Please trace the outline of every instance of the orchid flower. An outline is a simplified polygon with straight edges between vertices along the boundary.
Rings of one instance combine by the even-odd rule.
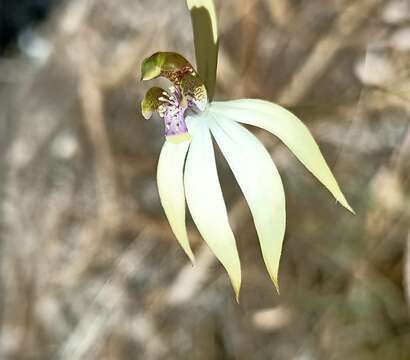
[[[220,102],[212,100],[215,88],[218,45],[217,24],[213,0],[187,0],[193,24],[196,56],[198,71],[181,55],[171,52],[157,52],[142,62],[142,80],[149,80],[159,77],[164,77],[174,84],[167,91],[159,87],[153,87],[146,94],[141,104],[143,116],[148,120],[155,111],[164,119],[165,139],[158,162],[157,181],[161,202],[175,236],[189,258],[194,262],[194,256],[188,241],[185,216],[185,202],[202,237],[227,271],[237,298],[239,294],[241,279],[240,262],[233,232],[228,221],[228,215],[217,173],[212,136],[227,161],[238,183],[249,206],[255,225],[266,267],[274,285],[278,290],[278,270],[285,230],[285,196],[281,179],[269,153],[257,138],[239,123],[251,125],[267,130],[279,138],[320,182],[325,186],[342,206],[353,212],[339,187],[318,146],[306,126],[293,114],[279,105],[264,100],[246,99]]]

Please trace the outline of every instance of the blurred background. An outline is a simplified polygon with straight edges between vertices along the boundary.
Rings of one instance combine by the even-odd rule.
[[[268,148],[281,171],[287,197],[288,224],[280,270],[281,296],[276,294],[265,269],[250,213],[226,163],[218,154],[219,174],[242,261],[243,281],[239,306],[236,302],[227,275],[201,239],[189,218],[189,235],[198,261],[193,268],[172,235],[159,201],[155,178],[158,156],[163,140],[162,120],[144,121],[138,106],[149,85],[138,81],[141,60],[157,50],[181,52],[194,63],[191,21],[184,0],[0,0],[0,200],[1,208],[0,279],[0,359],[148,359],[258,359],[325,360],[410,359],[410,332],[409,309],[410,263],[407,247],[410,237],[410,2],[406,0],[216,0],[221,36],[216,99],[259,97],[287,106],[307,123],[357,215],[353,216],[340,207],[284,146],[265,132],[252,128]]]

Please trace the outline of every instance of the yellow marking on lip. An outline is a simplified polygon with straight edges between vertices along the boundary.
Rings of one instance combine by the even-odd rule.
[[[184,134],[180,134],[174,135],[166,136],[166,140],[174,144],[178,144],[185,141],[188,141],[192,139],[191,135],[188,133],[182,133]]]

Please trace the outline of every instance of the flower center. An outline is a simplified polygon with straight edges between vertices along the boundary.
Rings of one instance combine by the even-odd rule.
[[[185,112],[188,107],[186,100],[185,102],[178,90],[174,87],[169,87],[169,93],[164,91],[159,99],[157,99],[163,103],[158,107],[158,112],[160,116],[164,119],[165,127],[165,134],[167,138],[171,136],[179,135],[189,133],[185,121]]]
[[[178,142],[186,140],[190,138],[185,121],[185,114],[190,111],[196,113],[204,111],[207,105],[208,101],[206,89],[202,81],[199,76],[188,61],[180,55],[173,53],[156,53],[144,61],[142,67],[142,80],[149,80],[160,76],[165,77],[174,84],[168,91],[158,87],[154,87],[149,90],[145,96],[141,104],[143,116],[148,120],[154,112],[158,112],[160,116],[164,119],[165,127],[165,135],[167,139],[173,142]]]

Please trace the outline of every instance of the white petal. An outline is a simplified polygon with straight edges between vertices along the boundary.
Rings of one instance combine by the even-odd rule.
[[[278,290],[278,272],[281,253],[286,224],[285,196],[280,176],[268,152],[255,136],[242,126],[220,116],[210,125],[211,131],[230,166],[238,182],[249,205],[255,224],[264,260],[270,276]]]
[[[227,212],[220,185],[216,168],[213,145],[207,124],[206,117],[199,119],[195,119],[195,127],[189,153],[187,157],[185,169],[185,188],[187,203],[193,219],[201,235],[214,253],[226,269],[238,299],[241,281],[241,275],[240,262],[233,233],[229,224]]]
[[[157,181],[159,193],[162,205],[171,227],[178,241],[192,262],[194,257],[188,241],[185,219],[185,201],[183,179],[183,170],[186,154],[188,150],[190,142],[186,141],[176,144],[165,141],[160,155],[157,172]]]
[[[261,100],[247,99],[238,100],[223,102],[216,102],[212,103],[212,111],[236,121],[260,127],[270,132],[279,138],[307,168],[333,195],[344,207],[354,213],[341,191],[318,146],[307,127],[294,115],[284,108],[276,104]]]

